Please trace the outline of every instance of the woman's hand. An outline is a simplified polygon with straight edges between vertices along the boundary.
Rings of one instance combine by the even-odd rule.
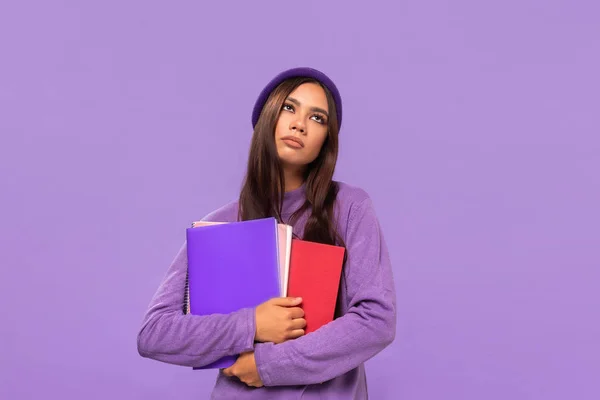
[[[266,342],[281,343],[287,340],[297,338],[303,335],[306,324],[304,317],[304,312],[302,308],[298,307],[302,300],[301,298],[284,297],[286,298],[273,298],[258,306],[255,311],[256,317],[256,326],[255,341],[262,342]]]
[[[248,386],[257,387],[262,387],[263,383],[258,373],[253,350],[252,352],[242,353],[231,367],[224,369],[223,372],[226,376],[231,377],[235,376]]]

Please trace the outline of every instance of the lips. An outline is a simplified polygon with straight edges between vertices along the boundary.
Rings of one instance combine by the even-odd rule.
[[[297,146],[302,147],[304,147],[304,144],[302,140],[294,136],[285,136],[280,140],[292,142],[297,144]]]

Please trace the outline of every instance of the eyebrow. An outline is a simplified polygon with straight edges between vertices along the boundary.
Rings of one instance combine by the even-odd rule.
[[[315,112],[319,112],[323,114],[328,118],[329,116],[328,112],[321,108],[317,107],[311,107],[310,110]],[[301,104],[298,100],[292,97],[288,97],[287,100],[297,105],[298,106],[302,105]]]

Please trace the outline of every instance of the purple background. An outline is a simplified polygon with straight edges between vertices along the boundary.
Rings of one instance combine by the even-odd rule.
[[[135,339],[145,309],[184,237],[184,227],[238,195],[251,134],[250,114],[253,101],[267,80],[284,68],[304,64],[322,69],[338,83],[346,103],[337,178],[365,188],[374,199],[391,252],[398,291],[398,329],[396,342],[367,363],[370,393],[374,399],[598,399],[600,395],[600,178],[600,40],[599,7],[595,1],[510,0],[502,2],[421,0],[373,2],[216,2],[2,2],[0,9],[0,113],[1,253],[0,399],[78,398],[99,399],[207,399],[215,375],[140,358]]]

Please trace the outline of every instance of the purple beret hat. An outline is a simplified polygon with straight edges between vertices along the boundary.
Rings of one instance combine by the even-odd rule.
[[[269,82],[261,92],[254,106],[252,114],[252,125],[255,127],[265,103],[271,92],[281,83],[288,78],[299,77],[307,77],[315,79],[328,88],[332,95],[335,102],[338,122],[338,126],[341,127],[342,115],[342,103],[340,94],[336,86],[330,78],[322,72],[313,68],[305,67],[299,67],[286,70],[280,73]]]

